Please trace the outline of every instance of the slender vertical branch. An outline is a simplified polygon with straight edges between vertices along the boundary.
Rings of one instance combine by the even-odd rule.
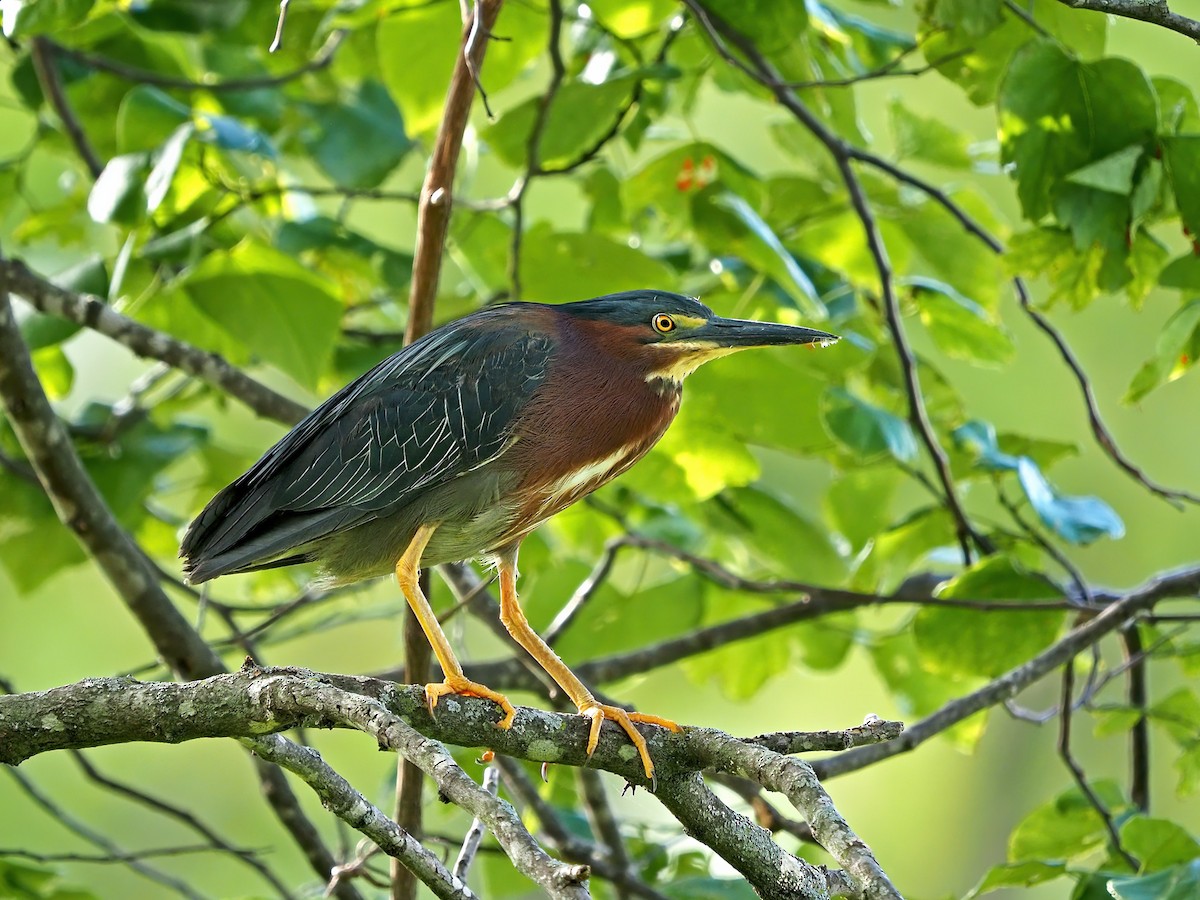
[[[431,329],[453,199],[453,184],[463,139],[491,31],[503,0],[479,0],[465,23],[429,167],[420,195],[409,307],[404,343],[409,345]],[[423,781],[421,770],[403,757],[398,761],[396,795],[396,820],[400,826],[419,836],[421,829]],[[430,648],[414,612],[407,610],[404,617],[405,677],[408,682],[423,683],[429,676]],[[392,900],[414,900],[417,882],[395,857],[392,866]],[[421,584],[428,597],[430,582],[427,571],[421,573]]]
[[[1127,698],[1129,706],[1138,711],[1139,715],[1130,730],[1130,795],[1136,807],[1144,814],[1148,814],[1150,807],[1150,770],[1148,721],[1145,715],[1148,698],[1146,651],[1136,622],[1130,622],[1121,632],[1121,639],[1127,667]]]
[[[1133,871],[1138,871],[1140,864],[1122,845],[1112,814],[1088,782],[1085,772],[1073,756],[1071,745],[1072,723],[1074,704],[1074,657],[1064,664],[1059,711],[1060,724],[1057,748],[1060,757],[1071,773],[1079,789],[1102,821],[1113,851],[1123,858]]]
[[[445,241],[452,208],[454,176],[465,130],[476,89],[472,72],[481,70],[488,40],[471,40],[476,28],[475,17],[479,15],[483,36],[490,35],[503,0],[480,0],[463,31],[461,48],[453,73],[429,168],[421,190],[405,342],[411,342],[427,332],[432,325]]]

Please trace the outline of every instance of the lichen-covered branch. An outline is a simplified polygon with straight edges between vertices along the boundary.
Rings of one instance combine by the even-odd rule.
[[[496,708],[488,701],[461,697],[445,697],[431,716],[421,687],[300,670],[249,668],[188,683],[147,683],[125,678],[91,679],[44,692],[0,696],[0,761],[12,765],[50,750],[139,741],[172,743],[205,737],[258,737],[297,726],[354,728],[374,736],[381,747],[398,751],[436,781],[443,796],[483,820],[518,868],[554,897],[586,898],[587,867],[557,862],[546,855],[524,828],[513,809],[474,783],[454,762],[439,741],[465,746],[487,746],[508,757],[606,769],[637,785],[646,781],[637,755],[617,726],[605,725],[599,746],[589,760],[585,752],[587,721],[582,717],[520,708],[511,730],[495,729]],[[787,759],[761,745],[707,729],[686,729],[678,734],[647,728],[660,779],[658,796],[689,830],[749,876],[761,891],[762,871],[776,871],[778,883],[763,896],[826,896],[832,883],[827,874],[783,852],[762,829],[727,808],[715,821],[698,772],[712,766],[735,767],[729,759]],[[859,858],[834,848],[852,845],[860,853],[870,854],[833,812],[830,800],[809,777],[792,784],[788,778],[809,770],[785,767],[771,773],[770,789],[788,791],[789,798],[803,798],[804,810],[820,812],[821,839],[867,874],[871,872]],[[817,742],[822,746],[886,739],[897,731],[895,724],[875,721],[852,730],[848,739]],[[765,743],[793,748],[806,742],[766,735]],[[765,834],[766,844],[733,841],[733,835],[748,831],[743,837]],[[887,893],[871,894],[873,881],[859,883],[866,896],[892,897]],[[362,821],[383,828],[368,810],[360,810]],[[323,785],[337,773],[325,773]]]

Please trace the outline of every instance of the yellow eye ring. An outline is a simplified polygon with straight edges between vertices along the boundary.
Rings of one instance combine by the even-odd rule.
[[[666,334],[675,330],[676,324],[673,318],[669,315],[665,313],[657,313],[652,320],[652,325],[655,330],[662,334]]]

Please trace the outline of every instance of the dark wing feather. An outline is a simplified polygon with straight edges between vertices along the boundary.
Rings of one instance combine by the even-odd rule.
[[[189,528],[181,547],[186,572],[193,584],[230,572],[260,567],[287,552],[405,505],[419,492],[459,476],[499,455],[507,446],[517,414],[546,376],[552,344],[545,335],[528,331],[510,312],[481,313],[432,333],[383,362],[327,400],[289,432],[241,477],[219,493]]]

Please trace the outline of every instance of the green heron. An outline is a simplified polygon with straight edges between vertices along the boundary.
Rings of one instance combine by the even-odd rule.
[[[697,300],[661,291],[639,290],[566,304],[512,303],[481,310],[433,331],[393,355],[322,403],[235,481],[218,493],[190,526],[180,547],[185,573],[194,585],[221,575],[317,561],[332,585],[393,573],[440,662],[444,681],[424,686],[431,711],[441,695],[458,694],[493,699],[504,711],[499,727],[510,728],[516,712],[506,696],[467,679],[417,581],[420,568],[489,555],[498,565],[502,623],[591,721],[587,751],[594,751],[603,719],[616,720],[635,745],[651,782],[654,769],[644,739],[632,723],[643,722],[678,730],[674,722],[601,704],[529,625],[519,605],[516,589],[518,546],[536,526],[628,469],[660,439],[679,409],[682,380],[704,362],[752,346],[834,343],[836,336],[808,328],[719,317]]]

